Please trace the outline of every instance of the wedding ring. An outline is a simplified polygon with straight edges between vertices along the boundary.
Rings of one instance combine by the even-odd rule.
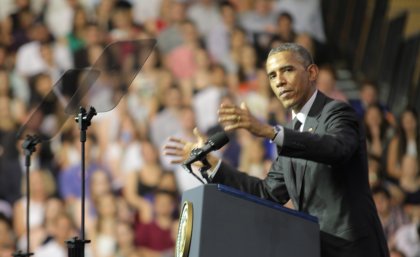
[[[240,122],[241,118],[241,116],[237,116],[236,121],[238,124]]]

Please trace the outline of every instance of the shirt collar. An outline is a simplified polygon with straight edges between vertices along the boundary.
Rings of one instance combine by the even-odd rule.
[[[303,125],[305,121],[307,116],[315,100],[318,90],[315,90],[315,91],[311,97],[305,104],[298,113],[292,110],[292,118],[295,119],[295,116]]]

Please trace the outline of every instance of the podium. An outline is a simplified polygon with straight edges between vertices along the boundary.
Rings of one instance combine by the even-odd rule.
[[[310,256],[315,257],[320,257],[319,227],[317,218],[282,206],[273,202],[261,199],[257,197],[223,185],[208,184],[183,192],[181,215],[175,256],[184,257],[304,257]]]

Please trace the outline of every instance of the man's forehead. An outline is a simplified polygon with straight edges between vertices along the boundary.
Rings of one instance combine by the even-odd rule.
[[[276,53],[269,56],[266,63],[267,67],[272,66],[277,66],[284,63],[289,62],[294,58],[292,57],[290,52],[278,52],[280,53]]]
[[[266,67],[268,71],[270,67],[273,68],[277,68],[280,66],[292,65],[292,66],[303,63],[299,60],[299,59],[295,53],[288,51],[282,51],[284,52],[280,52],[270,55],[268,58],[266,62]]]

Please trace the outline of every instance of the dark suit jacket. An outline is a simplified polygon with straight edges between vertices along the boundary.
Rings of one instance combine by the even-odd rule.
[[[365,251],[370,255],[351,255],[356,256],[388,256],[386,242],[369,187],[366,147],[364,132],[355,112],[350,106],[344,103],[330,99],[318,91],[316,98],[305,121],[303,132],[291,130],[291,124],[284,128],[284,142],[282,147],[278,149],[279,155],[274,162],[266,179],[262,180],[249,176],[223,163],[213,179],[213,183],[222,183],[275,202],[284,203],[290,199],[298,210],[318,217],[321,231],[321,248],[324,253],[330,247],[338,247],[342,243],[351,243],[360,241],[369,242],[372,248]]]

